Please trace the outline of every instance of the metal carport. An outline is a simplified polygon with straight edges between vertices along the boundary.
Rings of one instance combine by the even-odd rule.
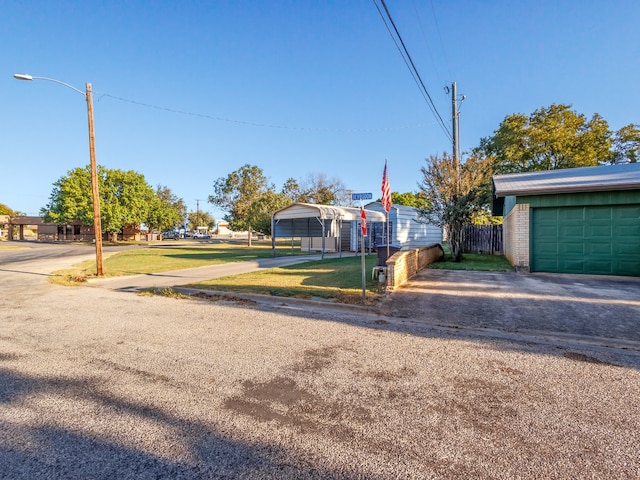
[[[323,259],[326,249],[326,238],[336,239],[338,249],[341,253],[341,246],[342,226],[343,222],[359,222],[361,217],[361,209],[356,207],[348,207],[299,203],[294,203],[272,214],[272,248],[275,257],[275,246],[277,237],[292,238],[296,237],[321,238],[321,250]],[[382,213],[365,209],[367,222],[385,222],[387,217]]]

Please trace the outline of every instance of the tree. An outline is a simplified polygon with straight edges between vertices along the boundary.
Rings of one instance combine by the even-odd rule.
[[[282,189],[281,193],[289,197],[290,201],[295,202],[302,202],[301,197],[302,199],[302,194],[300,186],[296,179],[289,177],[285,182]]]
[[[393,205],[398,205],[414,207],[420,207],[425,208],[428,206],[426,197],[423,192],[407,192],[403,193],[395,192],[391,192],[391,199]],[[376,202],[381,202],[381,198],[377,198]]]
[[[625,162],[636,163],[640,157],[640,127],[634,123],[623,127],[615,133],[613,143],[613,153],[611,163],[621,163]]]
[[[321,204],[328,205],[344,205],[348,204],[350,197],[342,181],[336,178],[330,178],[324,173],[310,174],[303,182],[299,183],[292,178],[288,179],[283,188],[283,192],[291,197],[293,201],[297,202]]]
[[[210,229],[213,229],[215,226],[215,220],[213,216],[208,212],[204,211],[193,211],[188,213],[188,228],[192,230],[196,230],[199,226],[206,226]]]
[[[491,175],[491,160],[485,157],[477,156],[470,156],[458,166],[449,154],[443,153],[442,157],[432,156],[427,161],[427,165],[421,168],[423,178],[420,184],[420,188],[426,199],[427,207],[417,207],[418,220],[445,228],[449,241],[451,251],[454,261],[459,262],[462,258],[462,232],[464,225],[470,223],[475,213],[487,208],[491,198],[488,186]]]
[[[148,213],[155,194],[152,188],[145,180],[143,175],[133,171],[111,170],[98,166],[97,171],[100,199],[101,221],[103,231],[111,235],[113,241],[117,240],[117,235],[126,225],[140,225],[148,219]],[[87,225],[93,225],[93,206],[91,190],[91,177],[90,166],[82,168],[75,168],[56,181],[48,203],[40,212],[46,221],[60,224],[64,224],[79,220]]]
[[[254,201],[248,211],[248,219],[250,223],[256,231],[268,236],[272,236],[272,224],[271,222],[273,214],[278,210],[287,206],[292,202],[288,195],[271,191],[267,191]]]
[[[147,217],[144,223],[149,227],[149,232],[170,230],[175,228],[183,223],[186,216],[186,208],[183,199],[174,195],[168,187],[158,185],[156,191],[149,208]]]
[[[494,173],[510,173],[590,166],[595,166],[610,160],[612,153],[613,135],[604,119],[596,113],[589,121],[584,115],[571,110],[571,105],[553,104],[547,108],[540,108],[528,117],[521,114],[514,114],[506,117],[491,137],[483,138],[476,153],[494,157]]]
[[[49,203],[39,211],[45,221],[59,224],[67,224],[76,221],[80,221],[86,225],[93,225],[93,207],[91,191],[91,177],[90,166],[82,168],[78,167],[68,172],[54,183],[52,192],[49,198]],[[99,189],[104,187],[104,169],[98,165],[97,169]]]
[[[104,185],[100,187],[101,217],[103,231],[107,232],[111,237],[113,241],[117,241],[117,235],[125,226],[140,225],[148,219],[150,210],[155,194],[152,187],[147,183],[143,175],[134,171],[112,170],[106,170]]]
[[[253,227],[250,222],[249,210],[254,201],[267,191],[273,190],[263,172],[259,167],[246,164],[226,177],[220,177],[213,183],[214,193],[207,198],[209,202],[228,212],[225,218],[230,224],[233,229],[248,230],[248,245],[251,246],[251,236]]]
[[[17,213],[4,204],[0,203],[0,215],[6,215],[13,216]]]

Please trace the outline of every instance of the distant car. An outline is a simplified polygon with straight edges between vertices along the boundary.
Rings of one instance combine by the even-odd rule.
[[[193,238],[196,239],[207,239],[211,238],[209,234],[208,233],[200,232],[196,232],[193,234]]]

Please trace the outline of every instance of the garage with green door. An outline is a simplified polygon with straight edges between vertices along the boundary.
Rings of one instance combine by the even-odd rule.
[[[516,268],[523,271],[588,274],[640,276],[640,163],[603,166],[495,176],[493,180],[494,194],[494,214],[504,214],[505,254]]]

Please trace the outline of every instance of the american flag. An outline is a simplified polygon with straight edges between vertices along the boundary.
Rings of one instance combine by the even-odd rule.
[[[389,213],[392,205],[391,194],[389,182],[388,178],[387,163],[385,159],[385,165],[383,173],[382,184],[381,188],[382,190],[382,204],[385,212]]]

